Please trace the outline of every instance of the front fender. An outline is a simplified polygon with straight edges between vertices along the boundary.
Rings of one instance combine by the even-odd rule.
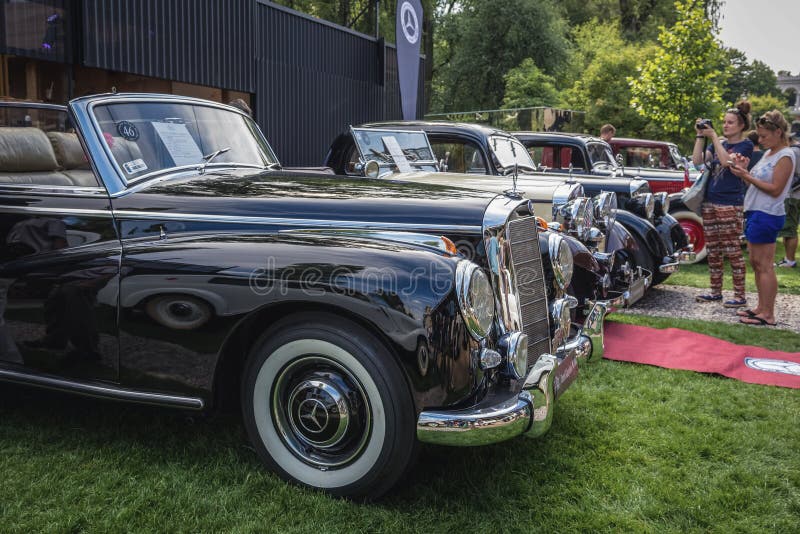
[[[459,258],[424,246],[346,236],[302,235],[287,233],[264,235],[185,235],[157,241],[150,239],[125,240],[120,287],[120,380],[137,388],[199,395],[211,402],[215,373],[228,342],[239,341],[240,325],[254,321],[257,333],[269,328],[269,318],[308,308],[329,310],[366,325],[391,346],[406,374],[420,410],[422,401],[442,406],[457,402],[473,393],[480,378],[476,372],[471,352],[478,346],[466,332],[454,295],[454,274]],[[199,287],[227,305],[228,315],[214,313],[200,329],[176,329],[164,321],[157,321],[134,305],[129,293],[170,293],[169,278],[176,278],[179,285]]]
[[[644,244],[650,256],[656,259],[659,265],[663,259],[667,254],[667,248],[659,232],[651,222],[625,210],[617,210],[617,215],[616,219],[635,237]]]
[[[688,239],[679,222],[672,215],[666,214],[661,216],[656,227],[662,239],[667,246],[668,255],[685,248],[688,244]]]

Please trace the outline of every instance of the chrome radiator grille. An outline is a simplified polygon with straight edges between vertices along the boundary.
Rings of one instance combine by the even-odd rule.
[[[538,232],[534,216],[512,220],[507,227],[508,239],[511,245],[511,259],[515,274],[517,295],[520,310],[522,330],[528,337],[528,351],[527,364],[529,370],[542,353],[551,353],[549,314],[541,253],[539,246]]]

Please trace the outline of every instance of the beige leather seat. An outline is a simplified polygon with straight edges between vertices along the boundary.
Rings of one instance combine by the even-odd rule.
[[[62,169],[62,173],[68,177],[74,185],[85,186],[95,186],[99,185],[91,168],[76,133],[52,132],[48,132],[47,135],[53,148],[56,158]]]
[[[61,168],[57,161],[51,144],[46,134],[38,128],[26,127],[0,127],[0,183],[38,184],[47,185],[72,185],[72,179],[57,171]]]

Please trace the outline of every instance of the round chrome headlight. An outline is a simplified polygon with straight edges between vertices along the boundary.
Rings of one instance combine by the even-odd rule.
[[[594,209],[590,199],[582,197],[571,200],[565,204],[554,209],[554,214],[557,222],[562,223],[567,233],[572,235],[582,241],[585,241],[588,237],[589,232],[594,223]]]
[[[575,299],[573,298],[556,299],[551,306],[551,315],[555,330],[553,338],[553,347],[559,347],[569,338],[571,326],[571,305]]]
[[[567,243],[561,235],[551,234],[548,240],[548,245],[550,257],[556,283],[561,290],[566,289],[570,282],[573,274],[574,262],[572,253]]]
[[[654,195],[654,215],[660,217],[665,215],[669,213],[670,201],[669,196],[667,192],[659,192]]]
[[[489,279],[478,265],[468,260],[463,260],[458,264],[456,272],[456,291],[461,313],[464,319],[468,330],[475,339],[480,341],[489,334],[495,317],[494,300],[494,294]]]
[[[528,339],[526,334],[519,332],[515,332],[502,337],[500,343],[504,348],[507,355],[507,372],[515,378],[520,379],[526,377],[527,367]]]
[[[633,206],[632,212],[641,217],[650,220],[653,218],[655,206],[655,200],[652,193],[644,193],[636,196],[631,199]]]
[[[613,226],[616,217],[617,199],[615,192],[602,192],[593,199],[594,207],[594,216],[601,228],[605,230]]]

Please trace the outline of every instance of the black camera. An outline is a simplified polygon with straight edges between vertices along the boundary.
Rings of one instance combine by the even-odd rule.
[[[708,119],[700,119],[695,125],[696,129],[701,130],[709,128],[713,128],[712,120]]]

